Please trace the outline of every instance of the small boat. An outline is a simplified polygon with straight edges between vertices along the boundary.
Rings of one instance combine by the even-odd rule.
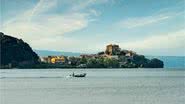
[[[76,77],[85,77],[86,75],[86,73],[78,74],[74,74],[74,73],[71,75],[69,76]]]

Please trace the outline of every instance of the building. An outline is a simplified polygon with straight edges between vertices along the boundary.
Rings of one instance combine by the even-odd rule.
[[[107,45],[106,48],[105,54],[110,55],[116,55],[120,54],[121,48],[120,50],[119,45],[115,45],[109,44],[111,45]]]
[[[137,52],[129,51],[125,54],[125,56],[129,56],[130,57],[137,54],[135,53]]]
[[[55,64],[59,63],[60,64],[66,63],[67,62],[67,58],[64,56],[50,56],[46,57],[43,57],[41,58],[41,62],[50,63]]]
[[[56,63],[65,63],[65,57],[63,56],[58,56],[51,58],[51,63],[55,64]]]

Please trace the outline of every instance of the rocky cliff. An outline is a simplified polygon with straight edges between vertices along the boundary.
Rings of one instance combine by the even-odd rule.
[[[0,60],[1,58],[0,63],[1,68],[9,68],[25,66],[30,66],[38,63],[39,62],[39,58],[38,56],[32,49],[28,44],[21,39],[19,39],[3,34],[5,33],[0,32]]]

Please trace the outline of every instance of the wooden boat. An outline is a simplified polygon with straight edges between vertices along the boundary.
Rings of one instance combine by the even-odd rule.
[[[74,73],[70,76],[75,77],[85,77],[86,75],[86,73],[78,74],[74,74]]]

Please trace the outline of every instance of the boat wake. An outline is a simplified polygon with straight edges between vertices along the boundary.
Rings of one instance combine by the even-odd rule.
[[[0,77],[0,79],[36,79],[49,78],[65,78],[61,76],[39,76],[37,77]]]

